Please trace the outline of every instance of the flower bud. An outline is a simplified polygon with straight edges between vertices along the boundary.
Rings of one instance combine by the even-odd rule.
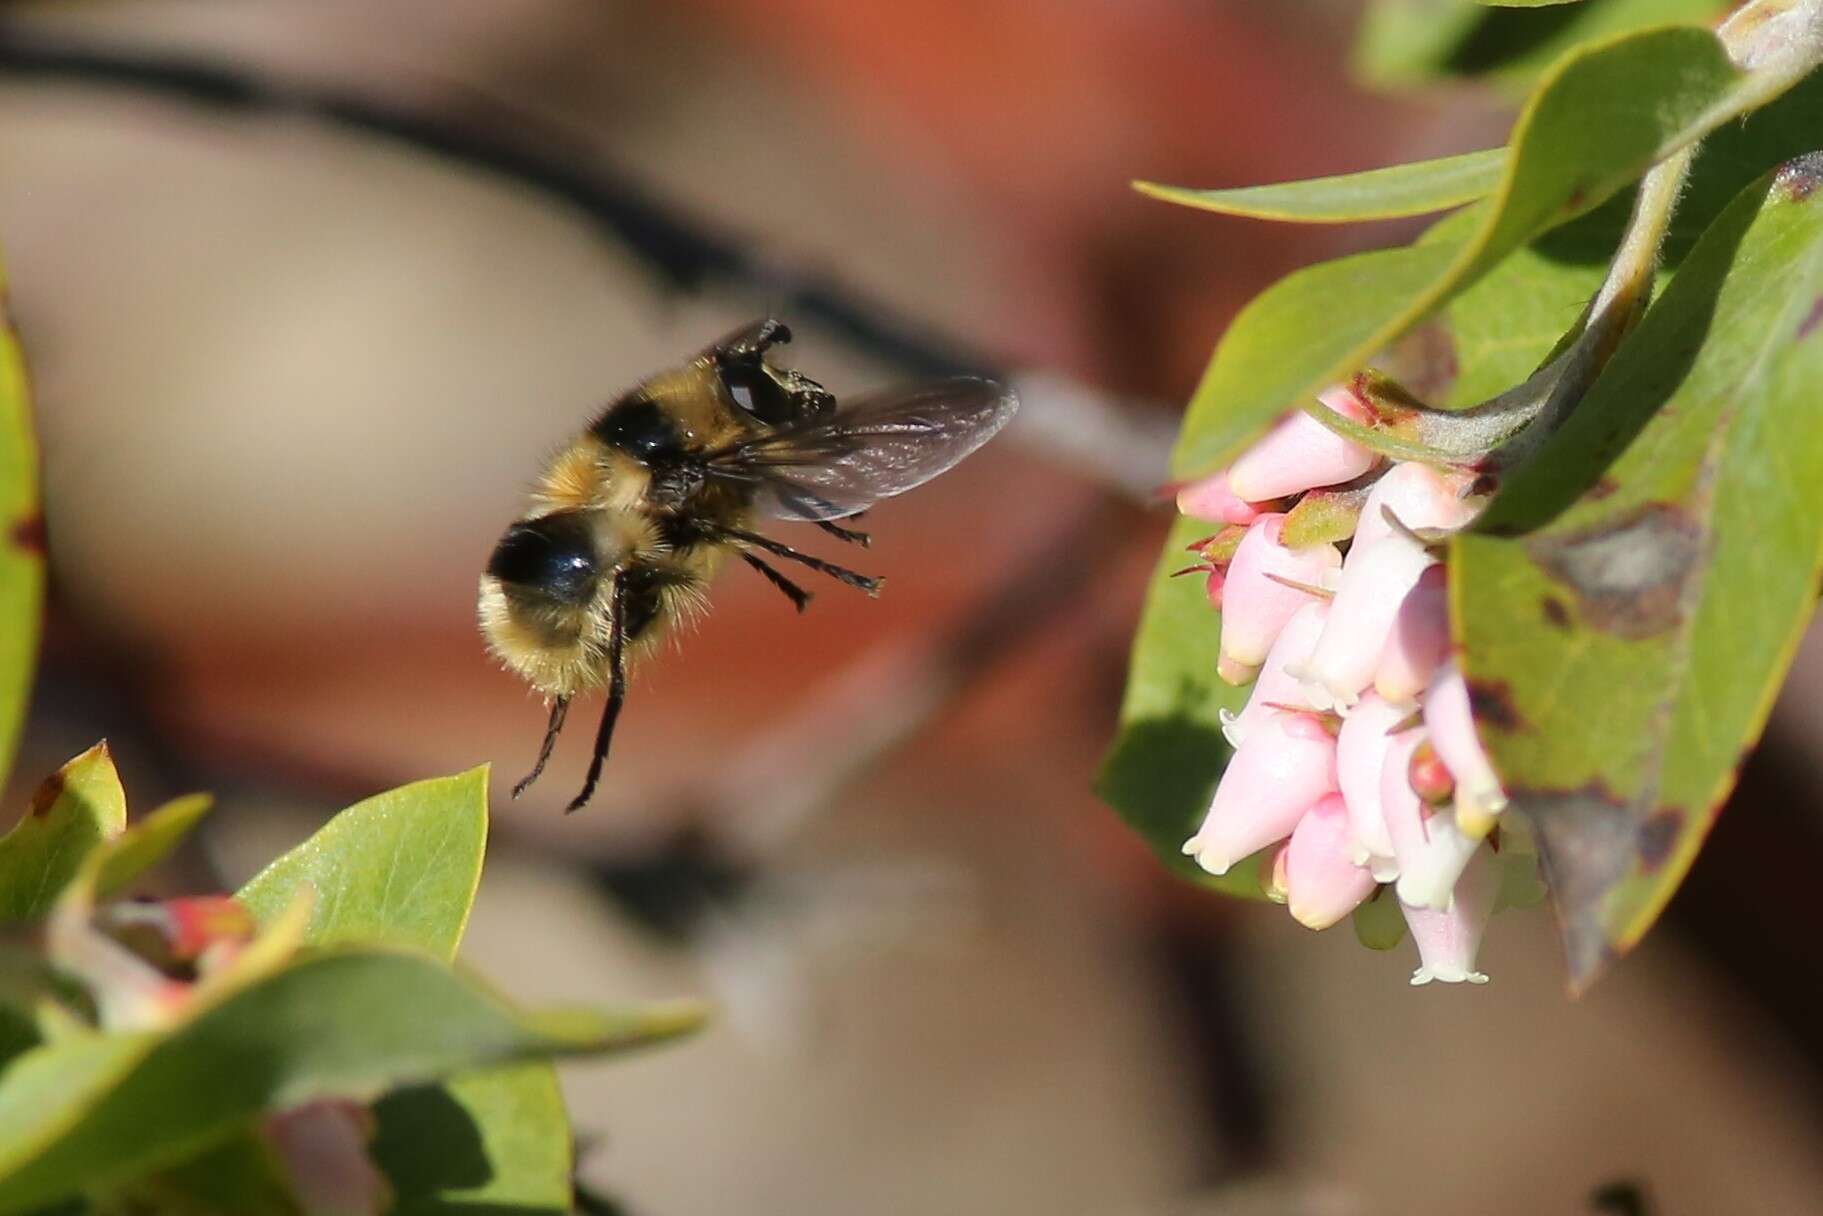
[[[1392,535],[1363,550],[1352,550],[1338,586],[1327,626],[1303,674],[1313,697],[1320,700],[1326,695],[1337,706],[1346,710],[1374,680],[1401,604],[1425,571],[1436,562],[1424,546],[1406,535]]]
[[[1431,743],[1426,739],[1413,753],[1408,771],[1408,780],[1422,802],[1431,807],[1437,807],[1449,802],[1454,792],[1454,778],[1442,762]]]
[[[1455,807],[1456,820],[1462,831],[1475,840],[1485,837],[1509,801],[1476,733],[1466,682],[1456,664],[1450,662],[1438,668],[1424,697],[1424,720],[1440,757],[1456,779]]]
[[[1478,499],[1463,497],[1472,479],[1463,473],[1441,471],[1421,462],[1397,462],[1374,484],[1364,504],[1355,537],[1356,546],[1367,546],[1397,531],[1387,512],[1408,530],[1435,529],[1456,530],[1472,522],[1484,503]]]
[[[1457,884],[1453,899],[1441,910],[1404,904],[1400,906],[1420,955],[1420,964],[1410,980],[1414,986],[1432,982],[1484,984],[1488,977],[1474,968],[1481,941],[1492,912],[1498,885],[1497,871],[1486,848],[1480,848],[1471,856]]]
[[[1303,814],[1321,798],[1336,791],[1335,740],[1314,716],[1279,712],[1269,714],[1249,730],[1244,744],[1234,755],[1220,781],[1203,825],[1182,849],[1207,871],[1222,876],[1237,862],[1290,835]]]
[[[1223,734],[1232,747],[1240,748],[1252,726],[1276,706],[1306,707],[1300,681],[1296,673],[1309,658],[1330,612],[1328,602],[1319,601],[1306,604],[1295,613],[1274,642],[1248,701],[1239,715],[1231,715],[1222,710]]]
[[[1301,817],[1285,850],[1285,891],[1290,913],[1296,921],[1316,931],[1338,923],[1371,895],[1377,884],[1369,871],[1351,861],[1352,835],[1343,796],[1334,793],[1323,798]]]
[[[305,1216],[365,1216],[390,1211],[395,1196],[391,1184],[374,1164],[368,1151],[378,1126],[369,1108],[342,1098],[320,1098],[264,1117],[260,1130],[290,1184],[295,1203]]]
[[[1323,544],[1294,550],[1281,545],[1279,537],[1286,516],[1275,513],[1263,515],[1251,525],[1231,560],[1222,594],[1224,609],[1221,627],[1219,675],[1233,685],[1252,680],[1279,634],[1297,610],[1324,597],[1308,589],[1322,586],[1341,566],[1341,554],[1333,545]]]
[[[1373,468],[1378,458],[1373,452],[1341,436],[1301,410],[1294,410],[1233,463],[1227,477],[1229,492],[1248,502],[1261,502],[1353,480]],[[1323,405],[1339,415],[1364,425],[1372,423],[1370,409],[1345,387],[1336,386],[1318,395]]]
[[[1440,910],[1447,907],[1455,884],[1480,842],[1460,832],[1451,813],[1435,813],[1423,803],[1408,777],[1413,757],[1425,738],[1424,730],[1413,728],[1394,736],[1381,776],[1381,806],[1399,869],[1397,892],[1402,903]]]
[[[1338,782],[1346,804],[1352,839],[1351,861],[1368,868],[1380,882],[1392,881],[1397,875],[1397,865],[1381,804],[1381,780],[1394,730],[1410,714],[1405,708],[1391,704],[1371,692],[1362,698],[1345,718],[1337,743]]]
[[[1224,469],[1183,487],[1176,493],[1176,506],[1180,513],[1208,521],[1239,525],[1249,525],[1265,510],[1260,505],[1240,499],[1230,488],[1228,470]]]
[[[1446,568],[1440,563],[1427,568],[1399,606],[1375,678],[1375,690],[1388,701],[1408,705],[1415,703],[1428,685],[1437,668],[1448,655],[1450,641],[1448,617]]]

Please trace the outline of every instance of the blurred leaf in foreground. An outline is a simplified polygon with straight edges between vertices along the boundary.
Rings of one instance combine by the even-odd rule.
[[[32,428],[27,385],[21,351],[7,317],[0,311],[0,789],[9,775],[25,713],[37,655],[44,584],[45,532],[39,495],[38,454]],[[4,307],[5,278],[0,272],[0,309]]]
[[[0,839],[0,921],[22,922],[42,918],[76,874],[91,851],[123,832],[126,821],[125,795],[105,743],[98,744],[67,763],[40,786],[23,816],[8,834]]]

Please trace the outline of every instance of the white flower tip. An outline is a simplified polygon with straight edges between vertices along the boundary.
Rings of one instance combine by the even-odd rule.
[[[1434,982],[1452,984],[1465,983],[1473,985],[1486,985],[1489,981],[1489,975],[1476,971],[1466,971],[1450,969],[1435,969],[1421,966],[1413,972],[1410,982],[1412,986],[1422,986]]]
[[[1314,908],[1292,901],[1288,906],[1289,913],[1296,922],[1305,927],[1314,931],[1320,931],[1330,928],[1352,912],[1352,908],[1338,912],[1333,906]]]
[[[1388,856],[1370,856],[1366,866],[1376,882],[1383,883],[1396,883],[1400,875],[1400,868],[1395,858]]]
[[[1182,850],[1184,854],[1192,857],[1203,870],[1217,877],[1225,876],[1233,866],[1233,860],[1219,857],[1210,845],[1198,834],[1186,842]]]
[[[1307,667],[1293,673],[1298,680],[1300,693],[1311,708],[1319,712],[1324,712],[1339,709],[1328,687],[1324,682],[1309,675]]]
[[[1222,733],[1229,746],[1237,750],[1241,747],[1247,732],[1243,726],[1241,716],[1224,708],[1217,711]]]
[[[1252,682],[1257,676],[1260,669],[1258,664],[1250,664],[1224,654],[1218,661],[1217,670],[1218,676],[1230,685],[1238,686]]]
[[[1353,688],[1344,683],[1327,682],[1324,687],[1329,703],[1337,712],[1346,715],[1359,700],[1361,690]]]

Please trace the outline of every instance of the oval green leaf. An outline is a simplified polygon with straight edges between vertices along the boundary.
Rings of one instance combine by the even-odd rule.
[[[1220,711],[1240,711],[1251,689],[1230,686],[1216,676],[1221,617],[1209,603],[1201,576],[1170,577],[1193,560],[1186,547],[1220,526],[1181,516],[1167,537],[1164,552],[1152,578],[1134,645],[1117,737],[1102,765],[1096,788],[1173,872],[1225,893],[1261,897],[1256,864],[1250,860],[1217,879],[1182,854],[1181,846],[1198,829],[1231,752],[1221,730]]]
[[[262,922],[283,910],[303,883],[316,889],[317,902],[306,940],[315,945],[354,942],[408,946],[452,959],[466,925],[481,872],[487,832],[487,768],[483,766],[458,775],[416,782],[368,799],[341,812],[309,839],[273,862],[239,891],[239,897]]]
[[[1815,385],[1823,381],[1823,165],[1813,160],[1748,189],[1713,225],[1564,429],[1506,486],[1474,533],[1457,538],[1451,562],[1453,614],[1482,732],[1519,808],[1533,821],[1565,939],[1572,985],[1581,989],[1646,932],[1687,871],[1733,782],[1742,754],[1756,741],[1815,601],[1823,562],[1823,522],[1815,492],[1823,480],[1823,429],[1814,424]]]
[[[1248,305],[1225,334],[1191,404],[1172,462],[1176,477],[1194,476],[1217,468],[1280,413],[1355,370],[1516,250],[1549,230],[1591,209],[1639,177],[1657,158],[1702,136],[1729,116],[1740,77],[1713,34],[1701,29],[1672,28],[1629,35],[1567,56],[1544,80],[1516,124],[1500,186],[1492,197],[1447,229],[1452,239],[1434,238],[1409,248],[1379,251],[1308,268],[1282,280]]]
[[[367,1100],[392,1087],[519,1060],[616,1051],[687,1033],[701,1021],[694,1006],[658,1007],[619,1015],[580,1011],[524,1013],[433,957],[398,951],[346,949],[300,959],[224,999],[168,1033],[82,1035],[27,1051],[0,1074],[0,1212],[27,1212],[85,1189],[110,1188],[192,1157],[235,1135],[262,1111],[330,1096]]]
[[[23,817],[6,836],[0,838],[0,923],[30,921],[44,916],[93,850],[123,833],[126,817],[124,791],[104,741],[71,760],[41,785]]]
[[[1482,198],[1498,185],[1507,155],[1502,148],[1342,175],[1269,185],[1227,189],[1191,189],[1136,181],[1135,188],[1150,197],[1215,213],[1254,218],[1305,223],[1339,223],[1407,217],[1447,210]]]

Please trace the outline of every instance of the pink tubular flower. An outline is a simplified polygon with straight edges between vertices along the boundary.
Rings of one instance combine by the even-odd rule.
[[[1432,982],[1485,984],[1489,977],[1475,969],[1478,951],[1498,893],[1499,877],[1488,848],[1476,849],[1456,885],[1454,896],[1444,909],[1400,905],[1420,955],[1420,964],[1410,980],[1414,986]]]
[[[1308,660],[1327,620],[1329,609],[1328,602],[1319,601],[1306,604],[1295,613],[1274,642],[1248,701],[1239,715],[1231,715],[1222,710],[1223,732],[1230,745],[1239,749],[1253,725],[1277,706],[1307,707],[1296,671]]]
[[[1463,492],[1471,482],[1466,474],[1438,470],[1421,462],[1397,462],[1376,482],[1365,500],[1354,540],[1356,546],[1368,546],[1398,531],[1388,513],[1407,529],[1460,529],[1472,521],[1483,505],[1478,499],[1464,499]]]
[[[1399,606],[1375,678],[1375,690],[1387,701],[1407,705],[1415,704],[1448,654],[1449,640],[1447,593],[1447,573],[1442,563],[1427,568]]]
[[[1281,630],[1301,607],[1323,598],[1309,588],[1321,587],[1342,565],[1340,551],[1328,543],[1292,550],[1279,542],[1286,515],[1274,513],[1260,516],[1249,528],[1229,565],[1223,590],[1224,613],[1221,625],[1219,675],[1231,684],[1245,683],[1256,674]]]
[[[1466,682],[1455,663],[1447,663],[1436,671],[1424,698],[1424,719],[1438,754],[1456,780],[1455,807],[1457,825],[1472,839],[1484,838],[1508,803],[1507,797],[1476,733]]]
[[[1381,783],[1394,728],[1411,713],[1407,708],[1391,704],[1371,692],[1362,698],[1345,718],[1338,738],[1337,757],[1338,782],[1346,804],[1352,843],[1351,861],[1368,868],[1379,882],[1392,881],[1397,875],[1397,862],[1381,804]]]
[[[1223,775],[1200,830],[1182,848],[1206,870],[1220,877],[1240,860],[1290,835],[1301,817],[1320,799],[1336,791],[1335,739],[1312,714],[1272,713],[1253,726]]]
[[[1309,695],[1320,702],[1346,709],[1373,683],[1402,601],[1435,560],[1423,545],[1403,534],[1386,537],[1365,549],[1352,549],[1333,600],[1329,622],[1303,674]]]
[[[1175,496],[1178,512],[1195,518],[1234,525],[1249,525],[1265,511],[1260,505],[1240,499],[1229,487],[1229,471],[1224,469],[1182,487]]]
[[[1327,928],[1343,919],[1370,896],[1378,884],[1370,872],[1351,860],[1352,838],[1348,814],[1342,796],[1333,794],[1323,798],[1301,817],[1284,852],[1285,866],[1284,886],[1290,915],[1313,931]]]
[[[1398,865],[1397,892],[1402,904],[1439,910],[1447,908],[1457,882],[1479,842],[1458,830],[1453,815],[1433,813],[1413,789],[1409,776],[1412,757],[1426,736],[1424,730],[1415,728],[1397,734],[1389,748],[1381,777],[1381,806]]]
[[[1240,456],[1230,468],[1227,480],[1229,491],[1247,502],[1261,502],[1353,480],[1373,468],[1379,458],[1373,452],[1331,431],[1316,419],[1298,409],[1285,417],[1269,433]],[[1320,402],[1337,414],[1363,424],[1371,422],[1370,410],[1345,387],[1336,386],[1319,395]]]

